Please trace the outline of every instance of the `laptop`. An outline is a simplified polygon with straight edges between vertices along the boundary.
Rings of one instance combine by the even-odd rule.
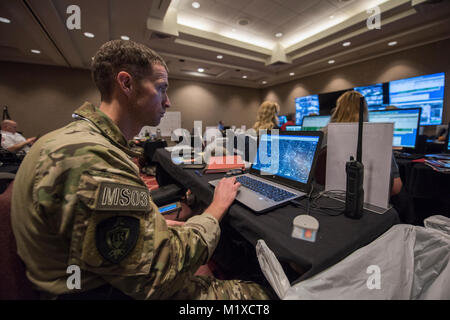
[[[302,130],[305,131],[317,131],[328,125],[329,122],[331,117],[330,115],[325,115],[323,116],[305,116],[303,119],[302,126]]]
[[[294,125],[290,126],[286,126],[285,128],[285,131],[300,131],[302,130],[302,126],[298,125]]]
[[[256,213],[263,213],[288,203],[290,201],[305,195],[310,191],[315,165],[320,147],[322,143],[323,133],[312,131],[281,131],[279,135],[269,133],[260,135],[256,156],[248,173],[241,175],[235,176],[237,181],[242,184],[236,197],[237,201],[249,208]],[[215,187],[221,179],[209,181],[211,185]]]

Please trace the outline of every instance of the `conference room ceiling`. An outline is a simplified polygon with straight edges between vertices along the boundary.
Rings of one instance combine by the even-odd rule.
[[[192,80],[254,88],[266,87],[399,51],[450,38],[450,0],[246,0],[94,0],[0,0],[0,60],[88,69],[93,55],[102,43],[125,36],[135,41],[143,43],[159,52],[167,61],[170,71],[170,78]],[[380,9],[380,29],[372,28],[377,21],[373,16],[376,12],[374,6]],[[78,5],[80,16],[74,16],[73,5]],[[198,3],[199,7],[194,9],[193,2]],[[94,36],[88,37],[84,33],[89,33]]]

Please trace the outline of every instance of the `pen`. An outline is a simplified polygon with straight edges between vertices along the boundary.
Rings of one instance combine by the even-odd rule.
[[[199,177],[200,175],[200,177],[204,175],[198,170],[195,170],[195,172]]]

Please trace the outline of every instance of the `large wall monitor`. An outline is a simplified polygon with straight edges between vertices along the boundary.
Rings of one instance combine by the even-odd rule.
[[[420,125],[438,125],[442,123],[443,106],[444,98],[444,91],[445,73],[437,73],[411,78],[398,80],[389,82],[389,104],[402,108],[421,107],[422,111]]]
[[[384,84],[380,83],[378,84],[369,86],[361,87],[355,87],[354,90],[362,94],[365,98],[366,99],[369,111],[376,110],[380,110],[385,109],[383,89],[383,85]]]
[[[309,96],[299,97],[295,99],[296,113],[296,125],[301,125],[303,120],[303,117],[312,114],[316,114],[318,115],[320,111],[319,106],[319,99],[318,95],[311,95]]]

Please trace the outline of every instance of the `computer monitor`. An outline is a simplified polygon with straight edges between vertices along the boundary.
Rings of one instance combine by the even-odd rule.
[[[393,147],[415,148],[418,132],[421,113],[421,108],[409,108],[407,109],[400,109],[376,111],[369,112],[369,122],[394,122]]]
[[[331,117],[332,116],[306,116],[303,118],[302,129],[304,131],[318,131],[324,127],[328,124]]]
[[[361,87],[355,87],[354,90],[362,94],[367,102],[368,107],[369,111],[386,109],[385,108],[384,98],[383,91],[383,85],[384,84],[380,83],[378,84]]]
[[[285,127],[285,131],[300,131],[302,130],[302,126],[298,126],[297,125],[293,126],[287,126]]]
[[[278,116],[279,125],[280,127],[285,123],[287,122],[287,116],[285,115],[282,115]]]
[[[281,182],[288,181],[305,185],[309,183],[312,177],[311,170],[313,170],[315,162],[323,133],[321,132],[282,132],[278,135],[270,134],[265,134],[261,135],[255,160],[251,168],[251,172],[255,171],[259,173],[264,173],[267,179]],[[275,140],[278,144],[278,148],[271,147]],[[267,159],[259,159],[262,154]],[[278,153],[272,155],[272,151]],[[277,160],[278,164],[274,165]],[[264,161],[269,159],[271,161]]]
[[[340,96],[346,92],[353,89],[345,89],[347,90],[343,90],[319,94],[320,115],[330,115],[332,114],[332,110],[336,107],[337,101]]]
[[[296,125],[301,125],[303,120],[303,117],[314,113],[315,114],[319,114],[320,111],[319,106],[319,96],[317,95],[308,95],[310,96],[299,97],[295,98],[296,114]]]
[[[442,123],[444,95],[444,91],[445,73],[439,73],[404,79],[389,82],[389,103],[397,107],[402,108],[420,107],[422,110],[420,125],[438,125]]]

